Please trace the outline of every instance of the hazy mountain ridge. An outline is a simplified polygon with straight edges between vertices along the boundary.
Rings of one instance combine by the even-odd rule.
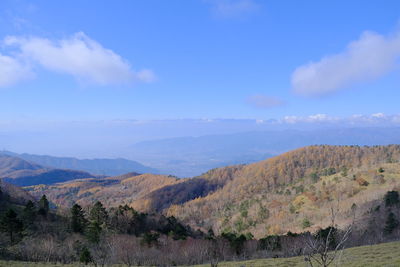
[[[35,171],[41,169],[43,169],[43,167],[37,164],[18,158],[5,155],[0,155],[0,176],[3,176],[12,175],[12,173],[17,172],[22,170],[29,171]]]
[[[92,174],[86,172],[73,170],[63,169],[55,169],[44,167],[35,163],[30,162],[16,157],[5,155],[0,155],[0,179],[9,183],[22,186],[25,186],[37,184],[49,184],[82,178],[95,178]]]
[[[247,132],[233,134],[213,135],[208,135],[196,137],[181,137],[139,142],[130,147],[130,151],[124,152],[131,158],[136,158],[164,172],[182,177],[188,177],[200,175],[210,169],[229,165],[253,163],[291,150],[306,146],[327,144],[328,145],[387,145],[400,143],[400,127],[374,128],[370,127],[356,128],[331,128],[325,129],[299,130],[259,131]]]
[[[37,155],[24,153],[20,154],[7,151],[2,151],[0,154],[3,154],[17,157],[23,159],[27,161],[36,163],[49,168],[67,169],[83,171],[98,175],[103,175],[112,176],[124,174],[129,172],[148,173],[158,173],[159,171],[153,168],[143,165],[138,162],[121,158],[111,159],[79,159],[71,157],[58,157],[46,155]]]

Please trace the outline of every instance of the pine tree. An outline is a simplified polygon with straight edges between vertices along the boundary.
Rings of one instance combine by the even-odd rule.
[[[9,235],[10,241],[12,244],[14,242],[14,238],[15,234],[22,232],[23,228],[23,223],[17,217],[17,215],[14,210],[10,209],[9,209],[3,216],[0,221],[0,231],[7,233]]]
[[[39,201],[39,208],[38,212],[40,215],[47,216],[47,215],[49,211],[49,201],[47,199],[46,195],[43,195]]]
[[[80,259],[79,259],[81,263],[84,263],[86,265],[90,263],[91,261],[92,263],[92,258],[90,252],[87,247],[83,247],[83,248],[80,255]]]
[[[88,240],[93,243],[99,243],[102,229],[97,221],[93,221],[88,225],[87,229],[86,233],[85,233]]]
[[[93,222],[97,222],[97,224],[101,226],[102,225],[107,223],[108,218],[108,214],[106,210],[100,201],[97,201],[90,211],[89,216],[89,220]]]
[[[399,204],[400,202],[400,197],[398,192],[396,191],[388,191],[385,195],[384,200],[385,198],[385,206],[388,207],[394,206]]]
[[[25,225],[32,225],[35,219],[36,215],[36,210],[35,205],[30,199],[25,206],[24,210],[23,211],[22,217]]]
[[[390,234],[399,226],[399,222],[396,218],[394,213],[392,212],[391,211],[388,215],[385,225],[384,229],[384,233],[386,234]]]
[[[71,228],[73,232],[79,233],[83,233],[86,227],[87,221],[83,210],[81,206],[75,203],[71,209]]]

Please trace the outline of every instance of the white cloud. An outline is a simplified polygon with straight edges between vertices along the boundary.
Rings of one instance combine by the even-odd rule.
[[[28,66],[23,63],[17,59],[7,56],[0,54],[0,87],[3,87],[10,86],[20,81],[32,78],[34,75],[33,73]]]
[[[377,113],[370,115],[375,118],[385,118],[386,117],[384,113]]]
[[[335,122],[339,120],[339,118],[329,116],[326,114],[313,114],[315,115],[304,116],[306,117],[300,116],[285,116],[282,120],[283,123],[295,124],[296,123],[320,123],[331,122]]]
[[[325,114],[314,114],[316,115],[311,115],[307,118],[311,121],[315,122],[326,121],[330,121],[334,119]]]
[[[392,70],[396,65],[397,61],[400,56],[400,33],[390,36],[385,36],[371,32],[364,32],[359,39],[350,43],[344,52],[324,57],[319,62],[314,62],[298,67],[293,73],[291,78],[293,90],[298,94],[311,96],[328,94],[351,85],[351,84],[375,79],[380,77]]]
[[[279,120],[280,123],[285,124],[312,124],[316,123],[318,124],[322,123],[325,125],[336,125],[341,127],[346,126],[397,126],[400,122],[400,114],[391,115],[387,115],[383,113],[376,113],[368,115],[355,114],[348,117],[336,117],[330,116],[326,114],[318,114],[306,116],[286,116]]]
[[[128,62],[120,56],[111,50],[105,48],[97,42],[91,39],[83,33],[79,32],[68,38],[55,41],[44,38],[33,37],[27,38],[12,36],[5,38],[5,44],[11,46],[16,46],[20,51],[22,57],[40,65],[49,70],[69,74],[81,81],[103,85],[112,84],[130,83],[135,81],[148,82],[154,80],[154,74],[149,70],[134,71]]]
[[[283,105],[284,103],[283,101],[275,97],[272,97],[264,95],[252,95],[254,96],[250,96],[247,100],[247,103],[253,106],[260,108],[271,108]]]
[[[215,15],[219,17],[226,18],[238,17],[254,12],[258,7],[254,0],[206,0],[206,2],[210,3],[212,6],[212,10]]]

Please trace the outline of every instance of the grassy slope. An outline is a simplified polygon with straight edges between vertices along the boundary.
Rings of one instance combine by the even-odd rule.
[[[346,249],[342,255],[342,257],[339,266],[346,267],[362,267],[366,266],[371,267],[379,267],[383,266],[388,267],[396,267],[400,266],[400,242],[393,242],[376,245],[357,247]],[[220,267],[232,266],[261,267],[282,267],[303,266],[307,266],[306,262],[304,262],[304,257],[295,257],[291,258],[267,259],[238,262],[224,262],[219,264]],[[210,265],[201,265],[205,267]],[[335,267],[335,264],[331,265]]]
[[[340,266],[347,267],[362,267],[366,266],[373,267],[381,267],[379,266],[391,267],[400,266],[400,242],[392,242],[377,245],[357,247],[348,249],[345,250],[341,259]],[[266,259],[237,262],[224,262],[219,264],[218,266],[225,267],[231,266],[262,267],[282,267],[303,266],[307,266],[303,257],[294,257],[292,258]],[[12,262],[0,261],[0,266],[21,267],[29,266],[41,267],[62,266],[66,267],[79,266],[83,266],[78,264],[74,265],[48,264],[19,262]],[[199,265],[205,267],[210,265]],[[115,267],[124,265],[114,265]]]

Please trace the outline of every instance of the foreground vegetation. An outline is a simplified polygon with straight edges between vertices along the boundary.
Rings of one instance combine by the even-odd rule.
[[[345,250],[344,251],[340,260],[340,266],[347,267],[362,267],[366,266],[373,267],[379,267],[383,266],[388,267],[395,267],[400,266],[400,242],[391,242],[382,244],[350,248]],[[255,267],[293,267],[297,266],[302,267],[307,265],[304,261],[304,257],[298,256],[299,257],[265,259],[245,261],[235,262],[222,262],[217,266],[226,267],[234,267],[238,266]],[[0,266],[21,267],[47,267],[60,266],[67,267],[80,266],[77,264],[71,264],[63,265],[59,264],[26,262],[4,261],[0,261]],[[198,267],[207,267],[210,265],[198,265]],[[113,265],[113,267],[126,266],[128,265]]]
[[[388,267],[395,267],[400,266],[400,242],[391,242],[382,244],[367,246],[355,247],[344,250],[339,262],[338,260],[339,266],[346,267],[379,267],[383,266]],[[297,257],[265,259],[235,262],[222,262],[217,266],[226,267],[242,266],[251,267],[293,267],[297,266],[300,267],[307,266],[302,256]],[[198,265],[206,267],[207,265]]]
[[[106,209],[99,201],[85,210],[77,204],[73,205],[67,213],[54,213],[50,208],[46,196],[42,197],[38,203],[30,201],[24,206],[13,204],[5,193],[0,194],[1,207],[9,206],[0,216],[0,259],[33,262],[54,262],[66,264],[74,264],[78,262],[85,265],[92,264],[96,266],[123,264],[130,266],[166,266],[208,264],[215,267],[221,262],[268,258],[281,258],[282,264],[296,259],[283,259],[290,257],[299,256],[313,266],[329,266],[343,257],[341,252],[344,247],[364,245],[400,239],[400,224],[398,218],[400,211],[400,197],[398,191],[388,191],[376,207],[357,221],[353,220],[346,228],[339,229],[335,223],[337,212],[332,208],[332,223],[329,227],[320,229],[313,233],[308,232],[298,233],[289,232],[283,235],[269,235],[257,240],[250,233],[242,234],[226,232],[216,236],[211,229],[206,233],[192,229],[172,217],[166,217],[162,215],[141,213],[126,205],[116,208]],[[380,258],[385,256],[375,254]]]

